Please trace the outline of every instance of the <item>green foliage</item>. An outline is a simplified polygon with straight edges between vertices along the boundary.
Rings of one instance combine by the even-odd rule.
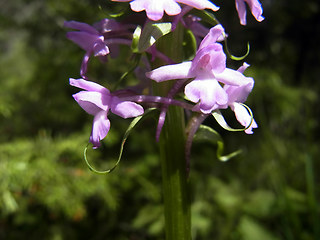
[[[36,139],[20,139],[7,143],[1,144],[0,149],[0,193],[0,213],[6,228],[0,231],[0,235],[8,239],[20,239],[26,232],[34,239],[43,239],[47,234],[51,240],[59,237],[63,239],[78,239],[85,236],[99,239],[99,231],[110,234],[118,229],[119,233],[112,233],[120,239],[129,234],[139,232],[145,221],[141,222],[141,217],[146,210],[142,208],[132,208],[131,202],[136,204],[150,201],[158,204],[159,210],[161,200],[159,186],[160,174],[154,174],[151,169],[157,170],[157,159],[150,145],[150,153],[140,156],[140,148],[147,136],[141,132],[139,138],[132,139],[136,142],[128,147],[133,157],[126,157],[123,167],[106,178],[92,173],[85,165],[82,154],[88,137],[89,128],[85,128],[81,133],[73,134],[66,138],[62,136],[53,138],[43,131]],[[97,161],[101,168],[112,164],[112,157],[100,151],[91,151],[89,156]],[[116,147],[117,137],[111,130],[109,140],[106,144],[106,149]],[[150,232],[161,234],[161,222],[160,227],[152,226]],[[98,226],[94,223],[100,219],[106,221],[107,227],[103,224]],[[23,226],[25,227],[24,233],[14,232]],[[95,228],[97,232],[86,231],[87,227]],[[137,162],[130,163],[130,160],[139,159]],[[101,162],[102,157],[108,161]],[[151,175],[155,177],[151,182]],[[80,230],[83,224],[85,229]]]
[[[146,50],[155,43],[158,39],[167,34],[170,33],[172,25],[171,23],[158,23],[148,22],[144,27],[142,31],[140,26],[138,26],[134,33],[132,49],[134,53],[135,52],[140,53],[145,51]]]
[[[0,148],[1,165],[0,169],[1,181],[0,190],[2,194],[0,207],[2,217],[7,217],[15,226],[26,225],[32,226],[37,223],[41,219],[41,215],[57,220],[65,217],[77,221],[81,220],[87,215],[87,211],[85,201],[95,196],[105,203],[108,208],[113,209],[117,206],[117,196],[114,191],[110,186],[111,182],[100,179],[86,171],[80,163],[84,142],[86,138],[86,134],[76,134],[65,139],[61,137],[53,139],[42,132],[35,140],[20,139],[1,145]],[[101,194],[102,191],[107,194]],[[8,237],[12,236],[8,233]]]
[[[220,161],[227,161],[241,153],[241,150],[236,151],[228,154],[229,155],[223,155],[224,153],[224,143],[221,137],[218,132],[209,127],[201,124],[195,135],[193,141],[205,141],[218,146],[217,147],[216,153],[217,157]]]

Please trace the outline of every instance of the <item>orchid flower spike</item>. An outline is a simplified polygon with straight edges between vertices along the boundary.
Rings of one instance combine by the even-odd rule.
[[[246,7],[245,2],[248,4],[252,14],[254,16],[256,20],[260,22],[264,20],[264,18],[262,15],[263,10],[261,5],[259,1],[257,0],[235,0],[236,7],[240,21],[240,22],[242,25],[246,25]]]
[[[121,101],[118,97],[111,94],[109,90],[98,84],[93,82],[82,79],[77,79],[69,78],[70,85],[71,85],[82,89],[86,91],[81,91],[73,95],[73,97],[84,110],[91,115],[95,116],[94,117],[90,141],[93,145],[93,148],[98,148],[100,145],[100,141],[107,136],[110,128],[110,122],[108,118],[108,114],[109,110],[113,113],[123,118],[129,118],[138,116],[143,114],[144,110],[141,105],[134,102],[128,101]]]
[[[181,3],[201,10],[206,9],[210,9],[213,11],[217,11],[219,8],[208,0],[111,0],[118,2],[130,2],[131,9],[136,12],[144,11],[145,9],[148,18],[151,20],[156,21],[160,20],[163,16],[164,12],[171,16],[178,15],[181,11],[181,6],[177,3]]]
[[[217,25],[211,29],[201,43],[195,57],[192,61],[188,61],[177,64],[163,66],[146,73],[147,77],[156,81],[156,82],[160,82],[169,80],[194,78],[191,82],[186,85],[184,92],[187,98],[192,102],[196,103],[195,110],[200,111],[205,114],[209,114],[215,109],[228,107],[228,95],[219,83],[238,86],[242,84],[244,76],[240,72],[227,68],[226,67],[226,56],[223,51],[222,45],[218,42],[224,34],[224,30],[221,25]]]

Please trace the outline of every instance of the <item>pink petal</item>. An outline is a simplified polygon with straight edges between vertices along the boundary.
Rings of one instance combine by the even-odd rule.
[[[64,23],[64,27],[66,27],[78,30],[85,32],[90,33],[94,35],[99,35],[99,32],[93,27],[85,23],[74,21],[65,21]]]
[[[206,36],[202,41],[199,47],[199,49],[200,49],[207,46],[212,44],[216,42],[222,38],[225,33],[224,28],[219,24],[211,28],[209,32]]]
[[[181,8],[179,4],[176,3],[176,1],[170,0],[166,0],[163,4],[164,11],[169,15],[171,15],[169,16],[177,15],[181,12]]]
[[[73,95],[74,98],[83,109],[88,113],[92,115],[98,114],[96,113],[101,110],[108,111],[109,108],[110,98],[111,97],[102,94],[98,92],[81,91]]]
[[[91,54],[90,52],[86,52],[83,58],[81,65],[80,72],[80,76],[85,79],[87,78],[86,76],[88,65],[88,64]]]
[[[113,97],[113,102],[111,107],[111,111],[115,114],[123,118],[127,118],[136,117],[143,114],[144,112],[144,110],[142,106],[136,103],[129,101],[120,101],[117,97]]]
[[[104,40],[95,42],[93,46],[92,47],[94,54],[95,58],[97,56],[105,56],[109,54],[109,49],[103,41]]]
[[[237,86],[225,85],[224,88],[227,93],[229,98],[228,102],[230,103],[237,102],[241,102],[241,103],[245,102],[249,94],[252,90],[254,85],[254,82],[252,78],[247,78],[251,80],[251,81],[247,83],[240,86]]]
[[[146,73],[146,76],[151,79],[156,81],[157,82],[161,82],[169,80],[178,79],[192,78],[196,76],[195,75],[190,73],[190,70],[192,62],[191,61],[187,61],[179,64],[175,64],[163,66]]]
[[[78,45],[83,49],[86,51],[92,51],[92,49],[95,43],[100,40],[101,42],[100,36],[85,32],[68,32],[66,35],[66,37]]]
[[[145,10],[147,15],[149,19],[156,21],[161,19],[164,13],[163,2],[163,1],[142,0],[135,0],[130,3],[130,5],[132,10],[138,12]]]
[[[198,50],[195,57],[192,61],[192,66],[191,71],[198,75],[201,71],[203,71],[212,72],[213,74],[220,73],[224,71],[226,67],[226,56],[223,51],[222,45],[218,43],[214,43],[209,45]]]
[[[261,5],[259,1],[257,0],[246,0],[246,1],[248,4],[251,10],[252,14],[255,18],[256,20],[260,22],[264,20],[264,17],[262,15],[263,10]]]
[[[241,72],[228,68],[227,68],[221,73],[215,74],[215,77],[219,82],[230,85],[238,86],[246,84],[252,81],[252,79],[243,75]]]
[[[240,22],[242,25],[246,25],[246,8],[244,0],[235,0],[236,6],[236,7],[238,14]]]
[[[99,111],[95,116],[93,122],[92,130],[90,138],[90,142],[93,144],[93,148],[97,148],[100,147],[100,141],[107,136],[108,133],[110,129],[110,122],[108,118],[107,117],[107,112],[103,111]]]
[[[132,10],[138,12],[143,11],[145,10],[148,17],[150,19],[154,21],[158,21],[159,20],[163,17],[164,11],[169,15],[176,15],[180,13],[181,11],[181,7],[173,0],[156,0],[158,1],[150,0],[135,0],[130,3],[130,5]]]
[[[224,90],[216,80],[210,80],[194,80],[185,86],[185,94],[188,99],[193,102],[198,103],[199,101],[199,106],[201,111],[206,114],[210,113],[219,106],[223,106],[224,108],[228,101],[228,97],[225,91]]]
[[[219,8],[208,0],[176,0],[176,2],[182,3],[187,5],[201,10],[204,9],[211,9],[213,11],[217,11]]]
[[[238,71],[243,74],[244,72],[250,65],[245,62],[244,62],[242,66],[237,69],[237,71]]]
[[[259,1],[257,0],[235,0],[236,2],[236,7],[240,21],[240,22],[242,25],[246,25],[246,9],[245,3],[246,1],[249,6],[252,14],[254,16],[256,20],[260,22],[264,20],[264,18],[262,15],[263,10],[261,5]]]
[[[76,79],[70,78],[69,81],[70,85],[73,86],[89,91],[93,91],[98,92],[105,94],[110,94],[110,91],[106,88],[94,82],[85,80],[83,79]]]
[[[248,111],[245,107],[238,103],[234,103],[233,106],[233,110],[238,121],[242,126],[246,127],[250,124],[251,120],[251,117]],[[245,133],[250,134],[254,133],[253,132],[252,129],[255,128],[259,127],[258,126],[253,118],[253,121],[250,127],[246,130],[245,129]]]
[[[181,12],[181,8],[179,4],[176,3],[178,2],[199,9],[210,9],[216,12],[219,8],[209,1],[207,0],[134,0],[129,3],[131,4],[130,5],[132,10],[138,12],[143,11],[145,10],[147,15],[150,20],[156,21],[160,20],[163,16],[164,11],[169,15],[177,15]],[[130,0],[113,0],[111,1],[123,2],[127,2]]]

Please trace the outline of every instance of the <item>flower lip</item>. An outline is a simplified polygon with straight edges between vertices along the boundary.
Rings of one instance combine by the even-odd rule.
[[[99,111],[94,117],[92,129],[91,134],[89,140],[93,145],[94,150],[95,149],[100,147],[100,141],[106,137],[110,129],[110,121],[107,117],[107,112],[103,111]]]
[[[162,19],[164,12],[171,16],[177,15],[181,13],[181,6],[177,3],[181,3],[200,10],[206,9],[210,9],[213,11],[217,11],[219,8],[208,0],[132,0],[111,0],[118,2],[130,2],[130,6],[133,11],[137,12],[146,11],[146,14],[149,19],[155,21]]]

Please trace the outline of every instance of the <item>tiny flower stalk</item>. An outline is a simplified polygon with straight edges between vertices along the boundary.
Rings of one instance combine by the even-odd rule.
[[[164,125],[162,129],[159,141],[162,175],[162,187],[164,203],[165,227],[166,240],[191,240],[191,220],[189,190],[189,182],[187,176],[185,153],[185,142],[186,138],[185,131],[185,119],[183,109],[175,106],[169,106],[167,111]],[[165,36],[158,41],[157,48],[168,56],[173,60],[177,62],[181,62],[183,53],[182,50],[182,45],[183,29],[179,24],[175,31]],[[169,82],[165,82],[163,83],[155,83],[153,89],[155,94],[161,96],[167,96],[173,84]],[[158,66],[159,62],[155,62],[153,68]]]

